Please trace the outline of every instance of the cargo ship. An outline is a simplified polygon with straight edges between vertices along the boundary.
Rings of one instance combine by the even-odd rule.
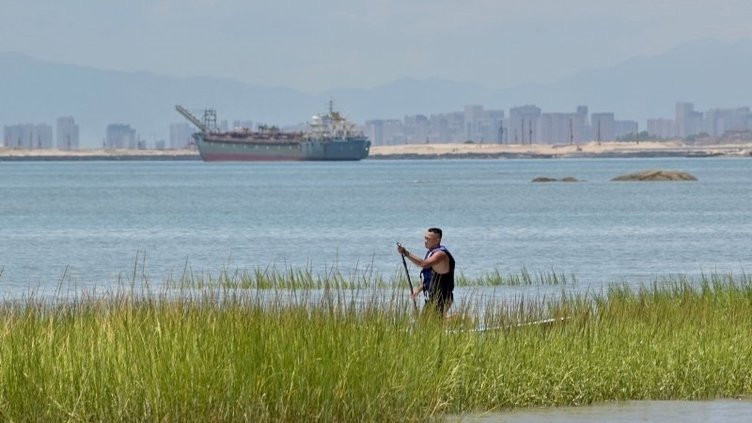
[[[217,130],[215,110],[205,110],[201,120],[179,104],[175,109],[198,128],[199,132],[192,134],[201,157],[205,161],[246,161],[345,160],[355,161],[368,157],[371,142],[358,128],[333,109],[333,105],[330,101],[328,114],[314,116],[307,126],[307,130],[297,132],[280,130],[276,127],[261,125],[255,130],[248,128],[238,128],[228,131]]]

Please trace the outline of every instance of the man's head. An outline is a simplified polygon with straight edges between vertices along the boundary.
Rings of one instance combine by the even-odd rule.
[[[438,228],[432,227],[427,230],[424,236],[424,244],[427,249],[432,249],[437,247],[440,245],[442,236],[442,230]]]

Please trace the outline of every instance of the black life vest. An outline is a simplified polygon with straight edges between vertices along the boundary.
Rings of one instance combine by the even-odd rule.
[[[431,297],[432,293],[437,289],[441,290],[448,293],[452,292],[454,288],[454,279],[455,261],[453,257],[446,247],[441,245],[428,251],[425,256],[424,260],[428,259],[434,253],[439,250],[443,251],[449,258],[449,271],[444,274],[435,273],[430,266],[423,269],[422,268],[421,275],[424,296]]]

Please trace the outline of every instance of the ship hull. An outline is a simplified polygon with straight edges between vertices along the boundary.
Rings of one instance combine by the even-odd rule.
[[[201,157],[204,161],[335,161],[357,161],[367,157],[370,149],[370,142],[364,137],[351,137],[346,139],[328,140],[293,140],[277,141],[246,139],[232,139],[208,136],[202,133],[193,134]]]

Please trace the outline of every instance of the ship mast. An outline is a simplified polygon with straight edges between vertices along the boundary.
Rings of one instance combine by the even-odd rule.
[[[329,104],[329,116],[335,124],[343,120],[343,119],[340,113],[334,110],[334,106],[333,99],[330,99]]]

